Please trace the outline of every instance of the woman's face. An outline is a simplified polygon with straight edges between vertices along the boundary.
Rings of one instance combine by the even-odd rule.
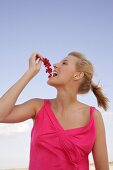
[[[76,57],[70,55],[66,57],[63,60],[58,63],[54,64],[54,67],[53,76],[46,82],[50,85],[55,87],[64,86],[71,83],[73,80],[74,82],[74,77],[73,79],[75,72],[76,74],[77,69],[76,71],[76,64],[78,60]]]

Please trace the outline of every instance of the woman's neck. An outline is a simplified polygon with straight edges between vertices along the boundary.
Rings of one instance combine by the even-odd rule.
[[[62,90],[57,90],[57,95],[55,101],[55,102],[57,105],[59,107],[63,109],[68,107],[70,104],[77,103],[78,102],[77,99],[77,94],[72,92],[71,90],[66,90],[60,89]]]

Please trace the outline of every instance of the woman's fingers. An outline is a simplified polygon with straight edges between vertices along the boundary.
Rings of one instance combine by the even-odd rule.
[[[44,58],[39,54],[37,53],[36,52],[35,57],[36,60],[39,59],[43,61]]]
[[[41,67],[42,62],[44,58],[38,53],[33,53],[30,58],[29,61],[29,69],[32,70],[33,70],[34,74],[37,74],[39,71]]]

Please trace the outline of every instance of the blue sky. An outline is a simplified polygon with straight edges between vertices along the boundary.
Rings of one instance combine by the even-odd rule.
[[[113,77],[112,79],[113,67],[112,61],[113,55],[113,47],[112,49],[113,41],[113,1],[111,0],[84,0],[39,0],[18,0],[0,0],[0,69],[1,67],[0,76],[0,96],[2,96],[24,73],[28,68],[28,62],[30,55],[34,52],[39,52],[45,57],[49,58],[52,64],[59,61],[72,51],[80,51],[84,53],[94,65],[95,69],[94,81],[101,84],[106,94],[110,100],[109,109],[106,113],[101,109],[99,109],[96,103],[96,99],[91,92],[90,94],[83,96],[79,96],[80,100],[96,107],[101,111],[105,124],[109,157],[113,162],[113,155],[112,151],[113,145],[113,135],[110,130],[113,129],[113,103],[112,105],[113,97]],[[25,122],[17,124],[0,124],[0,168],[15,167],[28,167],[30,138],[30,132],[32,127],[32,123],[30,120]],[[40,73],[28,84],[19,97],[17,103],[21,103],[33,97],[48,98],[53,98],[56,94],[56,90],[46,84],[47,80],[47,76],[45,73],[45,68],[42,66]]]

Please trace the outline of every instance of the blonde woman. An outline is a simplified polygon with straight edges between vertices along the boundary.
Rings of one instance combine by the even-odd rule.
[[[30,153],[29,170],[89,170],[89,165],[88,156],[90,152],[92,152],[94,160],[96,170],[108,170],[108,159],[106,143],[105,130],[103,120],[100,112],[94,107],[87,104],[81,103],[77,98],[77,94],[87,94],[91,89],[97,99],[98,105],[107,111],[107,105],[108,99],[103,93],[101,88],[93,82],[93,66],[89,60],[87,60],[83,54],[79,52],[70,52],[64,59],[58,63],[54,64],[54,69],[52,77],[48,79],[48,85],[52,86],[56,88],[57,92],[56,98],[52,99],[43,99],[35,98],[25,102],[25,103],[19,105],[15,105],[18,97],[24,88],[29,82],[40,70],[42,62],[43,57],[39,54],[33,54],[29,61],[29,68],[23,76],[1,97],[0,102],[0,123],[6,123],[19,122],[24,121],[28,119],[33,119],[34,125],[31,134],[31,144]],[[40,60],[36,61],[37,55]]]

